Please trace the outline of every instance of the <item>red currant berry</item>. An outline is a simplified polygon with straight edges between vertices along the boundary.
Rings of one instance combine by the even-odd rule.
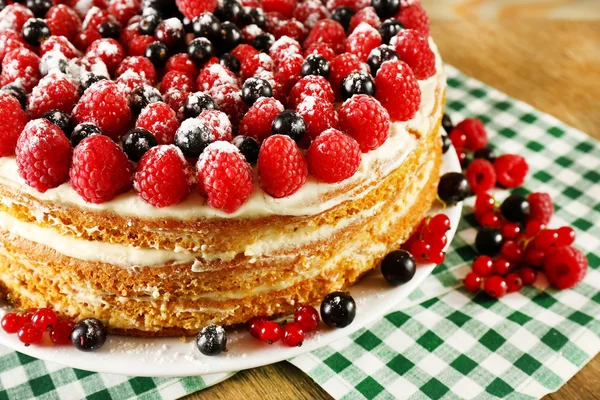
[[[264,321],[261,325],[259,331],[259,339],[270,344],[276,342],[281,339],[282,332],[281,328],[279,324],[273,321]]]
[[[50,333],[50,338],[55,344],[59,345],[63,345],[70,344],[71,342],[70,336],[73,329],[73,325],[67,321],[59,320],[54,326]]]
[[[467,274],[465,278],[464,283],[466,290],[472,293],[479,291],[481,289],[482,279],[480,276],[473,272],[472,272],[468,274]]]
[[[528,222],[527,222],[525,230],[525,235],[530,238],[537,236],[545,227],[545,226],[541,221],[537,220],[532,220]]]
[[[464,148],[467,142],[467,136],[462,131],[458,130],[454,130],[450,133],[449,137],[452,142],[453,146],[457,149],[460,149]]]
[[[466,152],[464,150],[460,149],[456,149],[457,156],[459,160],[459,162],[462,168],[465,168],[467,165],[468,160],[468,156]]]
[[[411,247],[410,253],[411,253],[417,262],[425,262],[429,260],[429,254],[431,251],[431,246],[423,240],[416,240]]]
[[[504,243],[501,250],[500,254],[508,260],[512,262],[517,263],[522,259],[523,255],[523,251],[515,241],[509,240]]]
[[[491,275],[493,271],[493,260],[488,256],[483,255],[476,258],[472,266],[472,269],[474,273],[481,277],[485,277]]]
[[[295,322],[299,324],[305,332],[309,332],[316,329],[320,321],[320,317],[318,311],[314,307],[310,306],[300,306],[296,311],[294,318]]]
[[[267,318],[263,317],[252,317],[247,323],[247,327],[250,334],[255,338],[259,339],[260,337],[260,330],[264,322],[268,321]]]
[[[524,267],[519,271],[519,275],[522,281],[523,285],[533,285],[535,282],[537,278],[537,271],[532,268],[528,267]]]
[[[502,297],[507,293],[508,289],[507,283],[506,283],[505,279],[499,276],[492,276],[487,278],[484,284],[484,290],[490,297],[494,298],[498,298]]]
[[[17,333],[21,327],[25,324],[27,320],[21,314],[15,313],[8,313],[3,316],[1,321],[1,325],[4,331],[10,334]]]
[[[523,282],[522,279],[519,274],[515,273],[511,273],[506,276],[506,280],[507,288],[508,293],[519,292],[523,286]]]
[[[305,333],[302,327],[299,323],[293,322],[286,324],[283,328],[283,332],[282,341],[286,346],[293,347],[300,347],[305,337]]]
[[[518,238],[521,232],[521,228],[519,224],[510,222],[504,225],[501,229],[503,237],[507,240],[512,240]]]
[[[429,254],[428,259],[428,261],[433,263],[437,265],[442,264],[445,259],[445,254],[444,252],[440,250],[436,250],[432,249]]]
[[[544,250],[548,250],[552,248],[557,246],[558,242],[558,231],[554,230],[547,229],[540,232],[535,239],[534,244],[537,249]]]
[[[449,217],[444,214],[437,214],[429,220],[427,227],[428,226],[429,231],[436,233],[439,235],[445,235],[450,229],[450,225],[451,223]]]
[[[43,331],[36,328],[30,323],[26,323],[25,325],[20,328],[18,332],[18,336],[19,340],[27,346],[33,344],[38,344],[42,342],[43,336]]]
[[[34,327],[42,331],[51,330],[53,326],[57,323],[58,319],[56,313],[52,310],[48,308],[41,308],[34,313],[31,319],[31,322]]]
[[[494,198],[488,193],[484,193],[477,195],[474,207],[474,209],[476,216],[483,216],[489,212],[493,212],[495,208],[496,203]]]
[[[500,227],[501,223],[500,217],[496,213],[492,212],[488,212],[481,217],[480,221],[480,225],[484,227],[496,228]]]
[[[447,238],[445,235],[441,235],[441,236],[426,230],[423,234],[423,240],[429,244],[432,251],[438,250],[439,251],[443,250],[447,243]]]
[[[558,241],[557,245],[560,246],[569,246],[575,241],[576,235],[575,231],[570,227],[566,226],[559,228],[557,232],[558,234]]]
[[[545,251],[538,249],[533,246],[529,246],[526,250],[524,254],[523,259],[526,263],[530,264],[531,266],[539,268],[543,266],[544,261],[545,257]]]
[[[505,276],[512,268],[512,263],[508,260],[504,258],[497,258],[494,262],[493,268],[495,274],[501,276]]]

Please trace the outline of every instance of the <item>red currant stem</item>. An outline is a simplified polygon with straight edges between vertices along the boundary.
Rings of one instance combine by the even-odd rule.
[[[274,344],[273,343],[273,341],[271,340],[267,340],[266,344],[267,343],[270,345]]]
[[[31,345],[29,343],[25,343],[24,345],[25,347],[29,347]]]
[[[300,342],[295,346],[298,347],[302,347],[303,343],[304,342]]]

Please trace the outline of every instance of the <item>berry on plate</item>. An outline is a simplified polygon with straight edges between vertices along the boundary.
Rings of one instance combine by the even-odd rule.
[[[210,356],[214,356],[226,351],[227,341],[227,335],[223,327],[215,325],[210,325],[203,328],[199,334],[196,341],[196,346],[203,355]]]
[[[76,349],[86,352],[96,351],[104,345],[107,337],[107,332],[106,328],[102,322],[96,319],[88,318],[80,321],[74,326],[70,337],[72,342]]]
[[[353,298],[348,293],[340,292],[334,292],[327,295],[321,303],[320,312],[322,320],[329,326],[335,328],[342,328],[351,324],[356,316],[356,304]]]

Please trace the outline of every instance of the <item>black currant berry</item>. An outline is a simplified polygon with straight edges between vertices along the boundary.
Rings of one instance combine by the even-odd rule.
[[[371,3],[372,6],[375,10],[378,16],[383,19],[386,18],[391,18],[399,12],[401,6],[400,4],[400,0],[372,0]]]
[[[92,123],[81,123],[74,128],[70,136],[70,141],[75,148],[81,141],[90,136],[95,135],[101,135],[102,131],[97,126]]]
[[[98,26],[98,32],[103,38],[107,38],[118,39],[120,35],[120,26],[115,22],[111,21],[107,21],[102,23]]]
[[[69,115],[59,110],[50,110],[43,114],[42,118],[44,118],[60,128],[65,134],[69,138],[73,130],[73,126]]]
[[[514,222],[524,223],[530,213],[530,204],[524,196],[516,194],[513,194],[506,198],[501,205],[500,210],[502,215],[505,219],[509,221]]]
[[[193,33],[197,37],[204,37],[210,40],[215,40],[219,38],[221,30],[221,23],[217,17],[213,14],[209,12],[205,12],[200,15],[192,20]]]
[[[184,17],[183,16],[182,21],[186,35],[188,33],[194,33],[193,25],[193,21],[186,17]]]
[[[442,144],[442,152],[445,154],[449,149],[452,144],[452,143],[448,135],[444,132],[441,136]]]
[[[107,331],[103,323],[96,319],[88,318],[80,321],[74,326],[70,337],[73,344],[77,349],[86,352],[95,351],[101,348],[105,343],[107,336]]]
[[[147,46],[145,50],[144,54],[157,68],[163,67],[166,63],[168,59],[169,55],[168,47],[163,43],[159,41],[155,41]]]
[[[141,128],[133,128],[122,138],[123,150],[131,161],[137,162],[151,148],[158,145],[157,141],[154,135],[145,129]]]
[[[161,22],[156,29],[154,34],[155,38],[166,45],[170,48],[175,48],[182,44],[185,34],[185,30],[183,24],[180,19],[174,18],[170,18]]]
[[[378,70],[385,61],[399,60],[397,53],[393,47],[388,45],[381,45],[371,51],[368,57],[367,61],[370,67],[371,75],[375,77]]]
[[[438,197],[447,205],[453,205],[467,198],[470,193],[470,188],[466,178],[463,174],[455,172],[450,172],[443,175],[440,180],[438,187]]]
[[[267,80],[259,78],[248,78],[244,83],[242,90],[242,96],[245,102],[250,106],[254,104],[260,97],[272,97],[272,88],[270,84]]]
[[[306,127],[305,122],[301,115],[294,111],[290,110],[284,110],[276,116],[272,123],[272,133],[284,135],[291,137],[296,142],[300,141],[304,136],[306,132]]]
[[[26,108],[27,100],[27,93],[24,88],[17,84],[9,84],[1,88],[2,91],[7,93],[16,98],[20,103],[22,108],[24,109]]]
[[[356,305],[354,300],[348,293],[340,292],[335,292],[328,294],[322,302],[320,308],[321,319],[329,326],[335,328],[342,328],[351,324],[355,317],[356,313]]]
[[[65,55],[61,52],[57,51],[49,51],[42,56],[39,67],[40,75],[43,77],[47,76],[50,72],[60,72],[67,75],[69,68],[69,61]]]
[[[451,133],[454,128],[454,124],[449,116],[450,115],[444,114],[442,120],[442,126],[448,135]]]
[[[158,26],[162,21],[159,15],[155,14],[150,14],[141,18],[139,22],[139,26],[138,31],[143,35],[154,36],[155,31]]]
[[[379,32],[382,38],[382,44],[389,44],[391,39],[398,34],[401,30],[405,29],[404,25],[395,19],[391,18],[393,19],[384,20],[378,28],[378,32]]]
[[[223,0],[218,2],[218,5],[214,12],[216,17],[223,21],[232,21],[236,20],[242,11],[242,7],[241,3],[237,0]]]
[[[226,351],[227,339],[227,335],[225,331],[221,326],[214,325],[210,325],[202,329],[197,338],[196,343],[199,350],[203,355],[210,356],[214,356]]]
[[[215,51],[211,41],[204,37],[200,37],[191,41],[188,47],[188,54],[192,60],[199,64],[203,64],[207,61],[213,56]]]
[[[163,101],[162,95],[159,90],[149,85],[142,85],[135,88],[130,94],[128,99],[130,108],[133,114],[136,115],[140,114],[143,109],[150,104]]]
[[[45,18],[46,14],[53,4],[51,0],[26,0],[26,7],[30,9],[33,13],[35,17],[40,18]]]
[[[340,92],[344,100],[348,99],[355,95],[363,94],[371,96],[375,96],[375,84],[371,75],[364,71],[353,71],[343,79],[340,88]]]
[[[240,29],[234,24],[228,21],[222,24],[219,42],[219,51],[224,53],[228,52],[234,48],[242,42],[242,34]]]
[[[481,148],[483,149],[479,149],[474,152],[473,157],[475,159],[484,159],[491,162],[493,164],[496,158],[496,157],[493,150],[490,148]]]
[[[503,242],[503,238],[501,232],[497,229],[488,227],[484,227],[478,232],[476,237],[475,244],[477,250],[480,254],[485,255],[492,257],[498,254],[502,247]]]
[[[302,65],[301,72],[302,76],[313,75],[319,75],[328,78],[330,73],[330,65],[328,61],[321,55],[317,54],[312,54],[307,57]]]
[[[246,136],[240,135],[234,138],[232,142],[240,151],[245,158],[248,163],[253,164],[257,163],[260,147],[260,146],[254,138]]]
[[[256,25],[262,28],[266,28],[266,19],[263,10],[259,8],[249,7],[244,7],[241,12],[238,19],[238,23],[242,26],[252,25]]]
[[[397,285],[409,282],[413,277],[416,271],[416,264],[413,256],[408,251],[402,250],[398,250],[390,253],[384,258],[381,264],[381,272],[387,282],[393,285]]]
[[[275,41],[275,37],[271,34],[269,33],[264,33],[257,35],[254,39],[252,44],[254,48],[265,53],[269,53],[268,52]]]
[[[185,119],[198,117],[202,111],[212,109],[218,109],[217,105],[211,96],[205,93],[200,92],[196,92],[189,95],[185,103],[184,102],[183,113]]]
[[[170,15],[177,9],[174,1],[170,0],[143,0],[141,8],[143,11],[149,9],[153,9],[157,11],[161,15]]]
[[[51,33],[49,28],[46,23],[42,19],[38,18],[31,18],[22,26],[22,36],[25,41],[29,44],[33,46],[38,46],[44,41],[50,37]]]
[[[224,67],[228,69],[232,72],[236,74],[240,72],[241,66],[239,59],[235,56],[229,53],[224,53],[219,59],[219,63]]]
[[[175,145],[180,148],[184,155],[191,158],[198,158],[209,144],[215,140],[209,128],[204,125],[198,118],[188,118],[182,122],[175,135]]]
[[[108,78],[104,76],[100,75],[97,75],[93,73],[88,73],[83,75],[80,84],[80,88],[79,90],[81,95],[90,87],[95,83],[100,81],[103,80],[107,80]]]
[[[331,19],[332,19],[338,22],[343,26],[344,30],[348,30],[350,23],[351,18],[354,16],[355,12],[351,8],[342,6],[343,7],[338,7],[334,9],[331,15]]]

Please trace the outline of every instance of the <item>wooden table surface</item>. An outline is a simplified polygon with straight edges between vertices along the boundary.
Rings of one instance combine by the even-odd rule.
[[[600,21],[559,21],[536,19],[494,21],[489,20],[474,22],[459,20],[432,21],[432,35],[438,44],[444,60],[468,74],[514,97],[524,101],[599,139],[600,135]],[[290,364],[283,362],[273,365],[241,372],[225,382],[190,396],[187,399],[331,399],[329,395],[307,376]],[[556,393],[548,395],[545,399],[600,399],[600,356],[597,356]]]

